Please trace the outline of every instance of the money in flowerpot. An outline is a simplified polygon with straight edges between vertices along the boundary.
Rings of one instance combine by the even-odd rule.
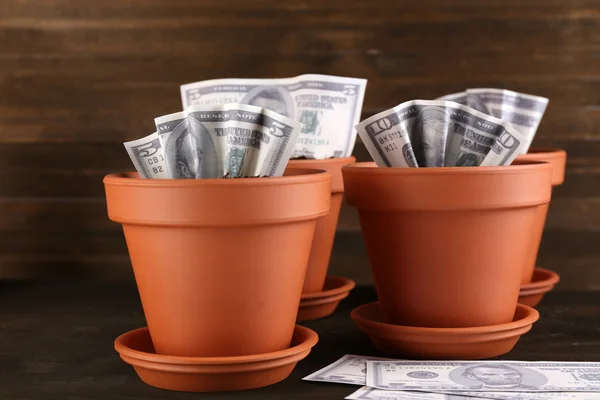
[[[331,193],[331,174],[324,171],[295,169],[286,172],[284,177],[225,179],[142,179],[136,174],[114,174],[104,178],[109,218],[122,224],[144,312],[154,347],[158,354],[197,357],[222,357],[252,355],[283,350],[290,346],[313,237],[317,220],[329,213]]]
[[[267,109],[244,104],[231,103],[212,105],[192,105],[184,111],[159,117],[154,120],[158,131],[146,137],[124,144],[136,169],[142,178],[167,179],[201,179],[281,176],[291,155],[302,126],[299,122]]]
[[[332,174],[331,202],[331,208],[329,214],[325,217],[318,220],[308,265],[307,272],[303,288],[303,293],[310,293],[319,292],[323,290],[329,264],[339,216],[342,200],[344,190],[341,170],[342,166],[356,162],[355,156],[345,158],[332,158],[323,160],[297,159],[290,160],[286,169],[311,168],[326,170]]]
[[[548,98],[518,92],[510,90],[494,88],[472,88],[462,92],[456,93],[440,97],[438,100],[446,100],[469,106],[471,108],[509,123],[523,135],[526,140],[526,145],[522,147],[521,153],[527,153],[543,117],[549,101]]]
[[[352,206],[357,208],[363,236],[382,312],[387,323],[411,326],[448,328],[481,326],[506,323],[512,321],[517,303],[521,278],[521,271],[529,243],[529,232],[536,222],[538,206],[549,203],[551,189],[550,182],[552,171],[549,164],[535,162],[518,162],[513,165],[492,167],[418,168],[381,168],[372,163],[356,163],[342,167],[346,200]]]
[[[523,160],[547,162],[552,165],[552,187],[560,186],[564,180],[566,160],[566,151],[558,149],[532,148],[527,154],[519,155],[515,160]],[[526,284],[531,283],[535,268],[548,210],[550,204],[540,205],[538,211],[538,221],[530,233],[530,244],[528,254],[523,266],[522,280],[522,284]]]
[[[303,125],[290,158],[326,159],[350,157],[355,144],[356,134],[354,127],[359,121],[367,82],[365,79],[313,74],[307,74],[289,78],[261,79],[220,79],[208,80],[182,85],[181,90],[182,105],[184,109],[194,105],[202,107],[213,104],[220,104],[232,102],[257,106],[298,121]]]

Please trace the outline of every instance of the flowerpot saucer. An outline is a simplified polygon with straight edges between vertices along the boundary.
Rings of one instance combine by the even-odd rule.
[[[351,317],[359,328],[368,335],[377,349],[388,355],[420,359],[481,359],[494,357],[507,353],[514,347],[520,336],[530,330],[534,322],[538,320],[539,314],[536,310],[528,306],[519,304],[512,322],[494,325],[463,328],[437,328],[404,326],[385,323],[378,301],[357,307],[351,313]]]
[[[288,377],[298,361],[304,359],[318,340],[318,334],[310,329],[296,325],[292,340],[292,347],[279,351],[254,355],[230,357],[186,357],[162,355],[156,354],[147,328],[140,328],[121,335],[115,341],[115,348],[125,362],[133,366],[140,379],[147,384],[162,389],[191,392],[204,392],[233,391],[257,388],[277,383]]]
[[[532,307],[534,307],[538,305],[546,293],[552,290],[557,283],[559,282],[560,278],[558,274],[550,270],[542,268],[535,268],[531,283],[522,285],[520,286],[519,303]]]
[[[332,276],[328,276],[325,282],[323,291],[308,293],[302,293],[297,319],[297,321],[304,321],[318,319],[331,315],[335,310],[341,301],[348,296],[350,292],[355,286],[355,282],[349,278]]]

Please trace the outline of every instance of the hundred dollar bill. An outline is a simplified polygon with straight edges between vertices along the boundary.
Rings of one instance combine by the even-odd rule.
[[[263,108],[244,104],[232,104],[218,105],[192,105],[185,110],[185,119],[176,125],[164,140],[164,150],[167,169],[170,178],[206,178],[268,176],[281,176],[287,164],[297,137],[302,127],[300,123],[284,116]]]
[[[356,385],[366,385],[366,360],[390,360],[385,358],[370,357],[348,354],[331,364],[303,378],[303,380],[321,382],[340,383]]]
[[[409,390],[436,392],[551,392],[559,391],[568,392],[600,392],[600,363],[588,362],[541,362],[495,361],[476,362],[466,361],[375,361],[367,361],[367,386],[378,389],[389,390]]]
[[[600,399],[600,393],[590,392],[489,392],[455,392],[454,394],[408,391],[393,391],[376,389],[365,386],[345,398],[347,399],[360,400],[474,400],[478,398],[501,400],[596,400]]]
[[[508,123],[455,102],[434,100],[412,100],[380,113],[359,123],[356,128],[371,156],[380,167],[423,167],[508,165],[516,157],[525,145],[525,138]]]
[[[135,168],[142,178],[149,179],[165,179],[169,177],[167,172],[163,149],[160,143],[157,132],[155,132],[150,135],[140,139],[124,143],[125,148]]]
[[[292,154],[292,158],[303,157],[321,159],[325,158],[350,156],[354,147],[356,136],[355,125],[359,122],[367,80],[362,79],[321,75],[302,75],[292,78],[270,79],[224,79],[210,80],[181,85],[181,96],[184,109],[191,105],[210,105],[230,103],[240,103],[253,105],[265,108],[296,120],[303,124]]]

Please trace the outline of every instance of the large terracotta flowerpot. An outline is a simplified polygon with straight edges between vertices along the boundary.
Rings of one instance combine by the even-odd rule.
[[[518,156],[515,161],[536,161],[547,162],[552,165],[552,187],[561,185],[564,181],[566,158],[566,151],[559,149],[534,148],[529,150],[529,153]],[[535,267],[547,215],[549,204],[538,206],[539,219],[538,217],[538,224],[534,227],[530,233],[530,244],[527,256],[522,268],[522,284],[527,284],[531,283]]]
[[[329,213],[331,173],[314,170],[291,170],[284,177],[264,178],[182,180],[160,180],[140,179],[137,174],[110,174],[104,179],[109,219],[122,224],[138,288],[153,344],[157,354],[194,357],[222,357],[252,355],[283,350],[290,347],[308,259],[317,219]]]
[[[347,203],[357,207],[364,240],[384,318],[389,323],[408,326],[433,327],[471,327],[500,324],[512,321],[516,308],[521,278],[521,270],[529,242],[529,231],[536,225],[538,217],[537,208],[550,200],[552,169],[548,163],[520,162],[512,166],[488,167],[408,168],[379,168],[373,163],[358,163],[342,167]]]
[[[303,288],[303,293],[312,293],[319,292],[323,290],[326,278],[337,226],[342,200],[344,190],[341,170],[342,166],[356,161],[355,157],[350,157],[346,158],[336,158],[317,160],[310,159],[292,160],[288,162],[287,169],[307,169],[305,168],[325,170],[332,174],[331,200],[331,207],[328,215],[318,220],[316,227],[310,256]]]

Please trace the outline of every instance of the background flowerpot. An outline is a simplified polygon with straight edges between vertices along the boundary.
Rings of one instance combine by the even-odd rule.
[[[536,161],[547,162],[552,165],[552,187],[561,185],[564,181],[565,168],[566,162],[566,151],[559,149],[534,148],[529,150],[529,153],[518,156],[515,161]],[[548,211],[549,204],[545,204],[538,207],[539,218],[538,219],[539,223],[534,227],[530,233],[530,244],[526,259],[523,266],[522,275],[522,284],[527,284],[531,282],[535,267]]]
[[[293,332],[316,220],[329,212],[331,181],[331,173],[314,170],[292,170],[283,177],[254,179],[156,180],[139,179],[136,174],[109,175],[104,180],[110,219],[122,224],[150,334],[157,353],[178,356],[218,357],[251,355],[282,350],[289,347]]]
[[[331,200],[331,207],[328,215],[318,220],[317,223],[302,293],[308,293],[319,292],[323,290],[328,268],[339,216],[342,200],[344,190],[341,170],[342,166],[356,161],[356,157],[348,157],[346,158],[335,158],[319,160],[305,159],[307,160],[289,160],[287,167],[289,169],[305,169],[307,168],[325,170],[332,174]]]
[[[521,270],[529,242],[529,233],[539,217],[537,208],[550,200],[552,170],[550,164],[524,161],[512,166],[495,167],[417,168],[377,168],[374,163],[358,163],[342,167],[347,203],[357,207],[364,240],[383,314],[387,322],[400,325],[430,327],[469,327],[500,324],[510,322],[515,312],[521,279]]]

